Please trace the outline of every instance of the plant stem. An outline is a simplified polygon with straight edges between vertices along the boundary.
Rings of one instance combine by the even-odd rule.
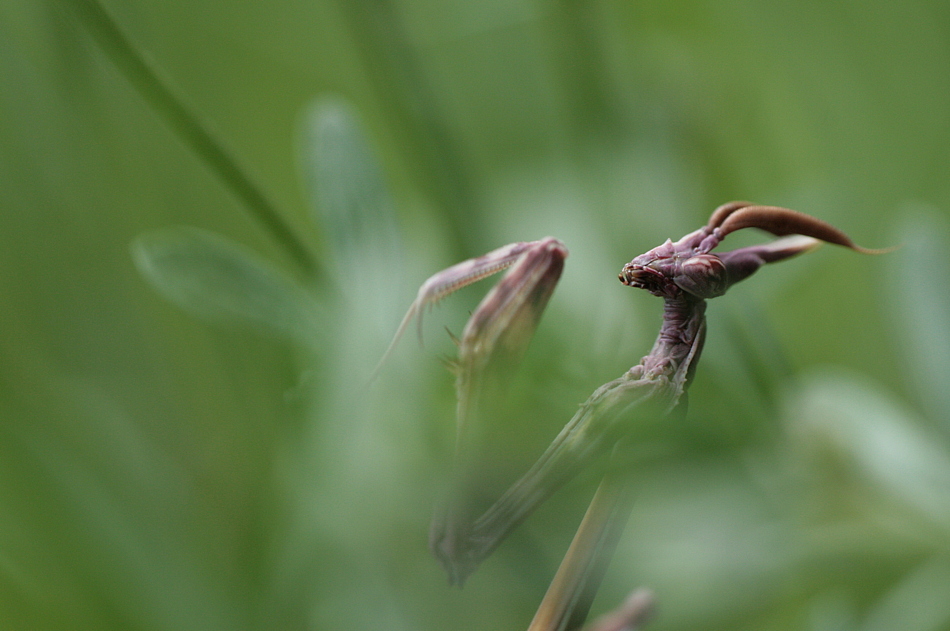
[[[245,205],[250,214],[283,246],[294,261],[308,277],[318,276],[317,266],[307,248],[281,216],[272,203],[242,168],[234,157],[199,118],[172,90],[145,56],[139,52],[97,0],[66,0],[100,47],[146,101],[172,128],[176,133]]]
[[[614,468],[603,479],[567,552],[540,605],[528,631],[573,631],[583,625],[631,511],[633,502],[628,476]]]

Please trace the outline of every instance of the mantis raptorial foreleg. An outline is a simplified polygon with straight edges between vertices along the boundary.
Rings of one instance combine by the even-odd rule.
[[[651,352],[621,377],[596,389],[532,468],[480,516],[468,502],[476,470],[469,435],[481,404],[485,379],[500,358],[517,359],[527,343],[560,276],[568,250],[554,238],[511,244],[443,270],[425,281],[383,359],[387,358],[413,317],[454,290],[509,267],[501,282],[491,290],[470,318],[460,340],[457,367],[458,425],[453,492],[434,517],[429,544],[448,572],[451,582],[461,584],[518,524],[569,479],[633,435],[634,421],[648,422],[667,416],[683,399],[696,368],[705,337],[705,300],[719,296],[763,266],[809,251],[824,241],[865,253],[881,253],[856,246],[843,232],[824,222],[790,209],[734,201],[716,209],[706,226],[674,242],[669,240],[624,265],[619,280],[665,299],[663,322]],[[606,475],[529,631],[573,630],[581,625],[629,511],[629,494],[625,477],[614,468]],[[731,232],[752,226],[786,238],[715,255],[711,251]]]
[[[559,240],[549,237],[536,241],[514,243],[445,269],[426,280],[399,327],[395,338],[381,361],[385,361],[413,318],[450,293],[493,274],[508,269],[501,281],[487,294],[470,318],[458,341],[458,358],[455,364],[457,401],[457,433],[452,488],[448,498],[437,508],[431,529],[432,546],[441,560],[454,559],[467,548],[475,515],[469,499],[471,486],[478,484],[476,460],[479,454],[473,443],[474,422],[480,411],[492,367],[504,362],[517,361],[529,341],[560,276],[568,251]],[[453,582],[461,582],[474,567],[462,572],[459,565],[446,561],[445,565]]]
[[[494,250],[482,256],[467,260],[440,271],[429,278],[420,286],[416,298],[409,308],[401,322],[390,344],[374,370],[374,377],[387,361],[414,318],[417,319],[418,335],[421,342],[422,336],[422,316],[426,307],[430,307],[457,290],[509,268],[528,252],[559,251],[562,263],[568,252],[564,245],[551,236],[538,241],[512,243]],[[523,285],[531,279],[517,281]]]

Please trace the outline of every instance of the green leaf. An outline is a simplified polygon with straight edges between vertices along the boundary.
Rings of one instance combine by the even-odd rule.
[[[898,228],[897,242],[903,246],[895,255],[900,260],[889,266],[888,287],[892,289],[895,300],[890,303],[906,373],[930,417],[945,423],[945,429],[950,430],[950,355],[950,261],[947,254],[950,249],[950,225],[945,217],[928,208],[917,208],[908,213]]]
[[[399,245],[393,207],[382,170],[355,111],[348,103],[339,98],[325,97],[315,101],[306,114],[301,137],[301,164],[311,201],[315,221],[325,232],[339,274],[344,282],[356,275],[364,276],[366,264],[383,262],[390,276],[398,262]]]
[[[826,369],[815,373],[805,379],[801,388],[789,397],[787,412],[791,437],[803,451],[801,461],[815,463],[818,455],[829,456],[857,475],[870,488],[877,489],[899,503],[914,510],[945,532],[950,530],[950,453],[941,437],[928,428],[925,422],[887,393],[881,385],[836,369]]]
[[[921,564],[883,595],[872,609],[865,623],[862,627],[862,631],[889,631],[895,629],[914,629],[920,631],[937,631],[948,628],[950,621],[950,600],[946,596],[946,589],[950,582],[950,565],[945,558],[938,556]]]
[[[133,242],[133,256],[139,270],[166,298],[195,315],[216,322],[243,324],[312,346],[319,324],[319,307],[312,297],[290,278],[248,249],[217,234],[191,227],[174,227],[162,229],[142,235]]]

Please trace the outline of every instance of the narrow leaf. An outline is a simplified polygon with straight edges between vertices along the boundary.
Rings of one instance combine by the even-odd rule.
[[[133,244],[133,257],[140,272],[167,298],[184,309],[200,317],[218,322],[243,324],[311,345],[318,330],[318,308],[312,297],[286,275],[242,246],[219,235],[195,228],[177,227],[163,229],[141,235]]]
[[[381,167],[354,110],[342,99],[326,97],[315,101],[306,115],[302,135],[301,159],[304,178],[310,195],[315,221],[325,232],[338,272],[344,281],[358,275],[364,277],[367,264],[384,264],[389,277],[399,276],[394,268],[398,263],[398,241],[393,207]]]
[[[897,241],[908,245],[901,251],[901,262],[888,266],[887,287],[893,291],[893,299],[888,301],[910,385],[918,394],[930,418],[943,422],[946,430],[950,431],[950,348],[950,263],[947,254],[950,249],[950,223],[936,212],[920,209],[908,215],[899,227]]]
[[[792,436],[806,453],[832,455],[864,479],[869,488],[875,488],[913,509],[945,530],[950,526],[950,455],[939,438],[917,417],[888,395],[882,386],[836,370],[827,370],[812,375],[790,399],[788,408]]]

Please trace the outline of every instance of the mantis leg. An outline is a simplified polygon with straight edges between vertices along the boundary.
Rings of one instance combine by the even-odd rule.
[[[446,526],[436,521],[430,533],[430,547],[446,568],[454,582],[462,582],[524,519],[575,475],[608,452],[632,428],[631,421],[636,418],[661,418],[669,405],[669,380],[652,381],[630,378],[629,374],[599,387],[582,406],[530,470],[509,488],[496,503],[477,519],[465,540],[453,540],[446,536]]]
[[[429,278],[421,285],[413,302],[401,322],[393,339],[375,368],[370,381],[374,380],[395,349],[413,319],[417,319],[418,331],[420,342],[422,337],[422,316],[426,307],[436,304],[443,298],[464,287],[511,267],[527,253],[546,248],[556,248],[562,260],[567,256],[567,251],[563,244],[550,236],[538,241],[512,243],[489,252],[484,255],[461,262],[437,273]]]

